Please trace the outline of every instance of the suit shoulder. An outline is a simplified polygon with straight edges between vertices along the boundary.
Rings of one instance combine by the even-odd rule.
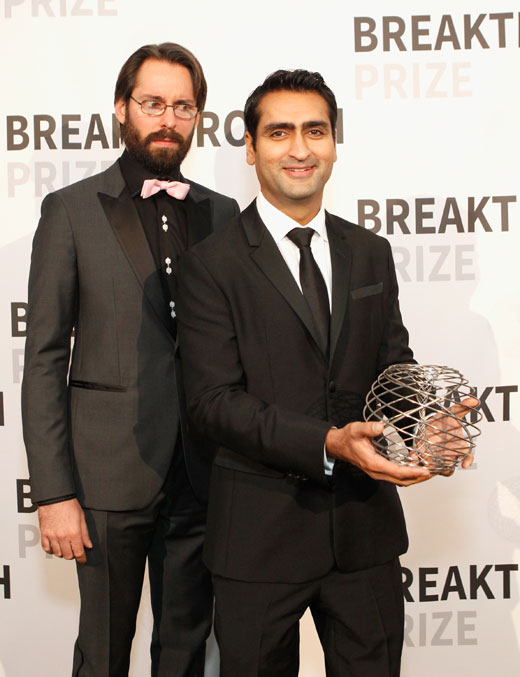
[[[326,216],[328,221],[331,225],[341,236],[356,242],[365,244],[367,246],[389,246],[389,242],[386,238],[366,229],[361,226],[336,215],[326,212]]]
[[[235,252],[237,247],[241,241],[245,241],[239,213],[230,219],[217,230],[213,232],[201,241],[188,249],[182,256],[194,256],[208,262],[212,260],[220,260]]]
[[[210,199],[229,203],[231,205],[236,203],[235,199],[218,192],[189,179],[185,179],[190,185],[191,189],[195,191],[202,197],[209,197]]]
[[[117,186],[121,189],[125,183],[120,170],[118,161],[103,171],[63,187],[47,195],[46,197],[54,196],[59,198],[65,202],[76,199],[79,195],[84,196],[88,194],[96,194],[97,192],[105,190],[108,186],[113,185]]]

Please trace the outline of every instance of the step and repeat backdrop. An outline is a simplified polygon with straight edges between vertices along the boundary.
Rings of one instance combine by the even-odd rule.
[[[405,0],[359,2],[271,0],[248,6],[237,0],[186,2],[163,0],[1,0],[3,78],[1,112],[0,347],[0,677],[57,677],[70,674],[71,653],[77,625],[78,598],[73,564],[48,557],[41,551],[22,438],[20,412],[29,258],[41,200],[50,191],[105,169],[122,150],[112,107],[114,81],[124,60],[141,44],[171,40],[186,45],[200,58],[209,84],[208,102],[183,171],[186,176],[236,198],[244,208],[257,193],[256,176],[244,159],[242,107],[249,92],[275,69],[300,67],[320,71],[336,95],[340,108],[337,163],[326,191],[326,208],[390,239],[396,261],[403,313],[419,363],[449,365],[463,372],[481,397],[482,431],[473,468],[401,491],[412,544],[402,561],[406,593],[406,630],[403,677],[454,675],[515,677],[519,673],[520,615],[519,589],[520,537],[520,166],[520,10],[511,0],[455,0],[424,4]],[[148,640],[152,621],[145,588],[130,673],[137,677],[149,673]],[[320,677],[325,674],[319,644],[308,616],[302,622],[301,676]],[[207,675],[219,674],[215,642],[209,645]]]

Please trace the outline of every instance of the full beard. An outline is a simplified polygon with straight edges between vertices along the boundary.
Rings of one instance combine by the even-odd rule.
[[[127,150],[133,158],[158,178],[174,178],[178,175],[180,166],[189,151],[194,133],[194,128],[186,138],[182,137],[179,133],[171,129],[163,129],[152,133],[141,139],[137,130],[131,122],[127,121],[124,126],[123,137]],[[152,148],[151,145],[153,141],[166,139],[174,141],[179,145],[172,147],[164,147]]]

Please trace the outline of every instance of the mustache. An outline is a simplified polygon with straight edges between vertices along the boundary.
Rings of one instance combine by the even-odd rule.
[[[162,140],[171,140],[181,144],[185,143],[185,138],[174,130],[163,129],[152,133],[146,136],[144,143],[147,145],[153,141]]]

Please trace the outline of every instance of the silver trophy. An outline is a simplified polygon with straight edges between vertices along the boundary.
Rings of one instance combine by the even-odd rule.
[[[472,452],[475,446],[474,439],[481,433],[476,424],[483,417],[476,407],[460,407],[461,400],[474,395],[467,381],[459,371],[445,366],[406,364],[395,364],[386,369],[374,383],[366,399],[364,417],[366,421],[375,420],[383,422],[385,426],[381,435],[373,440],[374,447],[383,456],[401,465],[425,466],[433,473],[451,475],[458,464]]]

